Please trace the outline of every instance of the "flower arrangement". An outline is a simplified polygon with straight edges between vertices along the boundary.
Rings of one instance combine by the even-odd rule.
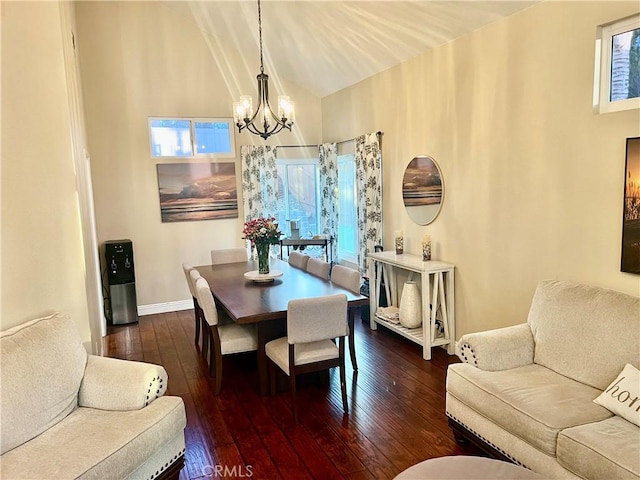
[[[243,230],[244,237],[243,238],[251,241],[253,245],[261,243],[272,245],[278,244],[282,234],[274,217],[261,217],[245,222]]]
[[[274,217],[261,217],[245,222],[243,230],[244,239],[251,241],[252,245],[255,245],[258,257],[258,270],[260,274],[269,274],[269,250],[271,245],[278,244],[282,233],[279,229]]]

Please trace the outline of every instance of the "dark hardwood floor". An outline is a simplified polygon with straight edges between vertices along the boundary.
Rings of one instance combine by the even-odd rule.
[[[275,396],[259,396],[255,353],[224,357],[222,393],[216,398],[206,364],[194,343],[194,319],[191,310],[141,317],[138,324],[110,328],[110,333],[104,340],[105,354],[112,357],[162,364],[169,374],[168,395],[180,395],[185,402],[187,415],[185,468],[181,472],[180,479],[219,478],[291,479],[390,479],[406,468],[425,459],[449,455],[479,455],[473,446],[460,446],[454,441],[445,416],[445,378],[447,365],[458,360],[440,348],[434,348],[432,361],[423,361],[420,347],[382,328],[375,331],[356,319],[356,345],[359,373],[355,377],[347,354],[347,377],[350,414],[343,416],[338,373],[336,368],[328,376],[300,378],[298,396],[300,423],[294,426],[291,412],[289,391],[284,390]]]

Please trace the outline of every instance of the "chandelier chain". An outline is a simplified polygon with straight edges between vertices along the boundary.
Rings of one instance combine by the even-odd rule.
[[[260,57],[260,72],[264,74],[263,59],[263,51],[262,34],[261,13],[261,5],[260,0],[258,0],[258,15],[259,31],[259,35]]]

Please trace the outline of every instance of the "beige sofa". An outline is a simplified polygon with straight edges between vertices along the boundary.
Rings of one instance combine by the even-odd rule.
[[[593,402],[616,378],[627,364],[640,367],[640,298],[600,288],[560,281],[544,281],[539,284],[532,302],[527,323],[501,329],[464,335],[457,344],[458,353],[463,363],[449,365],[446,384],[446,411],[456,439],[471,441],[496,457],[519,463],[549,478],[624,479],[640,479],[640,428]]]
[[[184,463],[186,418],[183,400],[178,397],[163,396],[167,386],[167,374],[162,366],[87,355],[74,322],[66,316],[54,314],[0,333],[0,365],[1,435],[0,478],[5,479],[142,479],[177,478]]]

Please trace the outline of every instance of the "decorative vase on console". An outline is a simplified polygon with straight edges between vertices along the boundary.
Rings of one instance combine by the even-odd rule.
[[[407,328],[412,329],[420,327],[422,323],[421,296],[415,281],[408,281],[404,284],[400,301],[399,312],[399,320],[401,325]]]

